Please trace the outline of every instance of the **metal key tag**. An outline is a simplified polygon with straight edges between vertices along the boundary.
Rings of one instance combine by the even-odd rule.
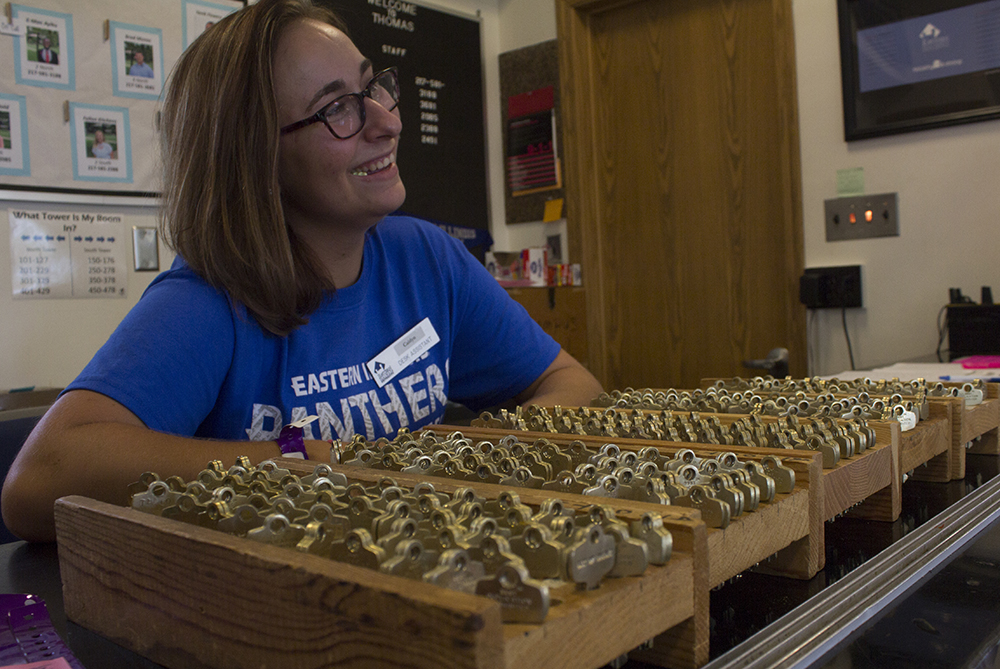
[[[396,545],[395,554],[380,564],[379,568],[383,573],[395,575],[420,581],[427,570],[427,557],[423,546],[416,538],[402,541]]]
[[[965,383],[961,388],[959,394],[965,401],[965,407],[968,408],[981,404],[983,401],[983,391],[980,389],[975,387],[970,383]]]
[[[296,546],[296,550],[328,558],[332,544],[342,538],[343,534],[340,527],[317,520],[313,520],[307,526],[303,537]]]
[[[523,533],[510,539],[511,551],[523,559],[532,577],[540,579],[555,579],[562,578],[562,546],[552,540],[552,535],[549,528],[538,523],[531,522],[524,529]]]
[[[629,532],[624,525],[613,524],[607,528],[606,532],[615,540],[615,558],[613,568],[607,575],[611,577],[637,576],[644,573],[649,563],[648,550],[646,544],[641,540],[631,537]]]
[[[600,525],[594,524],[586,528],[579,541],[567,548],[566,555],[566,571],[568,578],[580,587],[588,590],[596,588],[603,577],[609,573],[615,566],[615,542],[614,538],[606,534]]]
[[[230,515],[218,521],[217,528],[222,531],[239,536],[245,536],[247,532],[263,525],[264,521],[264,517],[259,513],[257,508],[250,504],[244,504],[234,509]]]
[[[177,499],[175,505],[163,508],[161,516],[204,527],[215,528],[216,522],[208,514],[209,504],[200,503],[194,495],[183,493]]]
[[[387,559],[387,554],[382,548],[374,544],[369,532],[362,528],[357,528],[347,533],[343,541],[333,543],[330,548],[330,559],[370,569],[378,570],[380,564]]]
[[[501,607],[502,621],[506,623],[540,624],[544,621],[548,611],[550,602],[549,590],[547,586],[530,578],[526,567],[511,562],[500,567],[494,577],[480,580],[476,587],[475,594],[488,597],[499,603]]]
[[[485,569],[482,563],[471,560],[467,552],[461,549],[451,549],[443,552],[440,556],[436,567],[426,572],[423,576],[423,581],[443,587],[469,593],[474,593],[478,582],[485,577]]]
[[[157,515],[162,515],[162,510],[167,507],[174,505],[181,494],[171,490],[168,484],[159,480],[155,480],[149,484],[148,489],[144,492],[138,493],[132,497],[132,508],[141,511]]]
[[[251,540],[278,546],[295,547],[305,534],[306,527],[290,522],[288,518],[281,514],[275,513],[266,517],[263,525],[248,532],[246,537]]]
[[[725,503],[715,498],[712,490],[706,486],[696,485],[690,488],[687,495],[672,500],[675,505],[694,508],[700,511],[704,522],[709,527],[725,529],[730,521],[730,507]]]
[[[762,457],[760,463],[765,473],[774,480],[775,492],[786,494],[793,492],[795,485],[795,472],[789,467],[783,465],[780,459],[774,456],[769,455]]]
[[[672,553],[672,534],[663,526],[662,517],[656,514],[644,513],[639,520],[634,521],[631,525],[631,532],[633,537],[646,543],[649,562],[656,565],[666,564]]]

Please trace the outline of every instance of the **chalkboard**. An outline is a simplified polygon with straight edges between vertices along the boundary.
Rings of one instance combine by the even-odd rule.
[[[363,54],[371,59],[376,70],[391,66],[398,67],[401,90],[400,112],[403,126],[397,161],[408,194],[402,211],[439,223],[488,230],[489,224],[485,146],[485,126],[480,21],[398,0],[319,0],[335,11],[347,23],[349,35]]]

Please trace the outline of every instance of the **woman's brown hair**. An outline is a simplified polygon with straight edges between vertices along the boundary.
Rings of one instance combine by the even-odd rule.
[[[162,224],[165,240],[190,267],[214,287],[226,291],[233,302],[243,305],[263,328],[281,337],[303,324],[334,286],[309,249],[297,239],[285,222],[277,173],[279,128],[272,76],[273,53],[281,34],[291,23],[304,19],[319,20],[344,30],[342,22],[329,9],[315,5],[309,0],[262,0],[229,16],[205,31],[181,56],[171,75],[161,114],[161,145],[164,170]]]

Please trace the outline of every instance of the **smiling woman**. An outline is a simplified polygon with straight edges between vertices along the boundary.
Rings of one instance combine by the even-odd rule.
[[[599,383],[530,319],[462,245],[426,221],[391,214],[404,202],[405,190],[396,161],[401,131],[396,73],[375,68],[346,35],[335,15],[304,0],[261,0],[215,24],[185,51],[173,72],[163,108],[164,236],[179,254],[172,268],[158,277],[101,350],[52,407],[26,442],[3,487],[2,510],[7,527],[26,540],[53,539],[53,500],[68,493],[124,503],[127,486],[147,470],[192,480],[210,460],[234,461],[241,454],[257,462],[288,452],[328,462],[330,439],[375,438],[441,421],[447,401],[459,402],[475,411],[504,402],[579,405],[600,394]],[[309,416],[318,416],[298,439],[287,439],[282,426]]]
[[[323,121],[282,133],[278,168],[286,220],[290,228],[316,252],[338,286],[353,284],[360,272],[365,231],[402,205],[406,194],[395,162],[396,148],[402,127],[396,107],[398,90],[394,74],[375,80],[371,64],[340,29],[316,20],[302,20],[289,27],[279,41],[274,58],[275,96],[278,102],[279,125],[287,130],[308,115],[320,113]],[[371,87],[383,78],[391,79],[391,83]],[[368,95],[349,93],[362,90]],[[340,132],[330,122],[337,122]]]

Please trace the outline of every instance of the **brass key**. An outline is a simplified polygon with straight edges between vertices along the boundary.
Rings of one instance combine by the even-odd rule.
[[[397,544],[394,555],[390,557],[379,565],[379,570],[384,573],[417,580],[422,580],[424,574],[429,568],[426,552],[422,544],[417,539],[408,539]]]
[[[703,485],[695,485],[688,489],[687,495],[680,496],[672,500],[673,504],[677,506],[683,506],[698,509],[701,513],[703,521],[710,527],[725,529],[730,521],[730,507],[720,500],[716,499],[711,489]]]
[[[565,554],[566,574],[569,580],[577,584],[580,588],[589,590],[598,587],[601,579],[615,567],[615,541],[613,537],[607,534],[600,525],[593,524],[584,529],[580,538],[577,542],[568,547]]]
[[[363,528],[356,528],[348,532],[343,541],[333,543],[330,548],[330,555],[331,559],[361,567],[377,570],[381,562],[387,560],[387,554],[382,548],[374,544],[369,532]]]
[[[552,534],[549,528],[538,523],[530,522],[524,529],[523,533],[510,539],[510,547],[512,552],[521,557],[524,561],[532,578],[541,579],[556,579],[564,577],[561,561],[563,547],[552,540]]]
[[[636,576],[644,573],[649,563],[648,549],[645,542],[632,537],[624,525],[614,524],[605,529],[606,534],[610,535],[615,543],[615,555],[613,568],[606,574],[610,577]]]
[[[475,593],[492,599],[500,604],[503,622],[510,623],[541,624],[545,620],[549,607],[550,598],[548,586],[530,578],[527,568],[515,563],[507,563],[499,568],[493,578],[481,579],[477,584]]]
[[[451,549],[445,551],[440,555],[436,566],[423,574],[422,581],[462,592],[475,593],[477,583],[486,576],[483,564],[471,560],[467,552],[461,549]]]
[[[644,513],[639,520],[634,521],[631,525],[632,536],[644,542],[647,547],[647,555],[650,563],[658,565],[666,564],[672,553],[672,536],[669,531],[663,527],[662,517],[657,514]]]
[[[267,517],[263,525],[248,532],[246,536],[251,540],[278,546],[295,547],[305,534],[306,528],[301,525],[295,524],[282,514],[274,513]]]

